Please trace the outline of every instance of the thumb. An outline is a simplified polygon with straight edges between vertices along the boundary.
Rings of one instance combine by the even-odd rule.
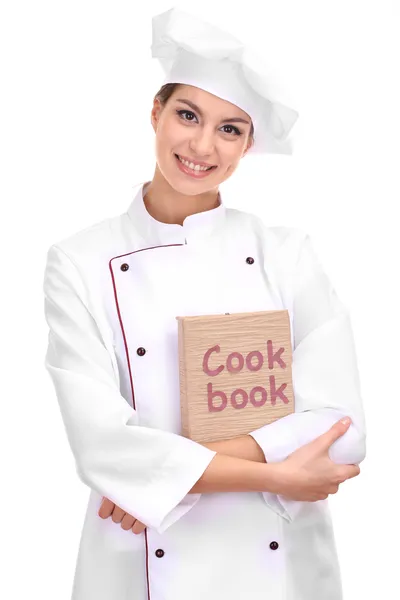
[[[329,430],[328,430],[317,438],[320,441],[317,443],[322,443],[322,446],[327,448],[337,439],[345,433],[348,429],[352,419],[347,416],[342,418],[332,425]]]

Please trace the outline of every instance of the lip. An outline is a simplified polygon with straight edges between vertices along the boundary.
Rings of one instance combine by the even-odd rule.
[[[196,164],[200,166],[208,167],[217,166],[212,164],[211,164],[200,161],[197,161],[193,160],[190,158],[183,155],[179,155],[181,158],[189,162],[189,163],[191,162],[196,165]]]
[[[177,163],[177,165],[181,172],[185,173],[191,177],[196,179],[200,179],[204,178],[208,176],[214,171],[216,167],[207,171],[194,171],[190,169],[180,161],[178,157],[174,154],[175,159]]]

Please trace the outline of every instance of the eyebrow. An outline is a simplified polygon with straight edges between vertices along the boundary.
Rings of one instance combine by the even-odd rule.
[[[178,99],[175,101],[187,104],[189,106],[200,114],[200,116],[204,116],[200,108],[194,103],[188,100],[182,99]],[[250,124],[249,121],[242,118],[236,117],[234,117],[230,119],[224,119],[221,121],[222,123],[231,122],[239,122],[243,123]]]

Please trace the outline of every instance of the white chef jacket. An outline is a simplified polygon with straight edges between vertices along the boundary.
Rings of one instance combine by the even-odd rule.
[[[183,225],[160,223],[148,213],[143,198],[148,182],[139,183],[128,211],[88,227],[52,245],[48,251],[44,279],[45,312],[49,334],[45,365],[52,379],[79,477],[91,489],[81,536],[71,600],[342,600],[341,577],[328,501],[300,502],[267,492],[188,493],[217,453],[180,435],[180,408],[177,316],[287,309],[290,317],[293,352],[292,372],[296,412],[249,433],[263,449],[267,462],[282,461],[295,450],[329,429],[342,415],[352,416],[352,425],[328,450],[335,463],[360,463],[365,457],[366,430],[349,312],[337,296],[314,251],[308,234],[295,227],[269,227],[254,214],[227,207],[219,192],[220,206],[185,218]],[[148,526],[143,533],[136,535],[97,515],[103,495]]]

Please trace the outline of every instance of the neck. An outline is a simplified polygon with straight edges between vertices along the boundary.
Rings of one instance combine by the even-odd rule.
[[[182,225],[185,218],[190,215],[215,208],[220,204],[218,188],[214,188],[201,194],[193,195],[186,195],[178,192],[170,186],[156,165],[155,172],[152,181],[148,185],[144,198],[144,202],[147,210],[152,217],[158,221],[165,223],[176,224]]]

